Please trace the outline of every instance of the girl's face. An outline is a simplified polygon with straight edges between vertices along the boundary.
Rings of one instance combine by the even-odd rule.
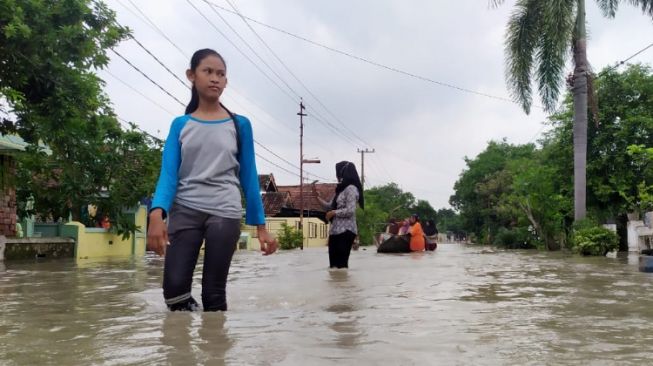
[[[226,67],[224,63],[220,57],[213,55],[209,55],[201,60],[201,61],[195,70],[187,70],[187,77],[195,86],[200,97],[200,98],[211,101],[218,100],[227,84]]]

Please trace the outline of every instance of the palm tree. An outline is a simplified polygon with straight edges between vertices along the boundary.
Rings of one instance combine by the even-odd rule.
[[[505,47],[506,57],[506,75],[508,86],[513,96],[521,105],[525,112],[529,114],[532,104],[532,78],[535,77],[538,90],[545,111],[551,112],[555,109],[563,81],[564,68],[569,55],[573,55],[574,72],[570,82],[573,95],[574,111],[573,141],[574,145],[574,196],[575,220],[583,219],[586,214],[586,169],[588,102],[588,86],[591,82],[590,70],[586,50],[587,43],[586,30],[585,0],[517,0],[514,12],[508,22]],[[645,14],[653,17],[653,0],[596,0],[604,15],[610,18],[614,17],[620,3],[624,2],[640,7]],[[501,5],[506,0],[490,0],[491,5],[496,6]]]

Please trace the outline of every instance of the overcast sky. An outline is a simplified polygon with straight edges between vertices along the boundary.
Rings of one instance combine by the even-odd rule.
[[[304,158],[320,158],[321,164],[305,165],[310,180],[335,181],[334,164],[344,159],[355,162],[360,173],[361,156],[356,149],[374,149],[375,153],[365,154],[366,187],[395,182],[418,198],[428,200],[434,208],[448,207],[454,184],[465,167],[464,157],[474,157],[486,147],[488,141],[505,138],[511,143],[534,142],[541,135],[546,114],[536,108],[527,116],[515,103],[459,90],[438,84],[442,83],[493,96],[508,98],[504,75],[503,43],[506,23],[515,1],[508,1],[497,9],[490,8],[486,0],[407,1],[403,0],[312,1],[298,0],[230,0],[244,16],[351,55],[435,81],[429,82],[366,63],[250,21],[250,25],[291,71],[292,76],[238,15],[208,5],[200,0],[188,0],[201,11],[202,16],[185,0],[132,0],[171,42],[150,25],[129,0],[107,0],[107,4],[116,11],[120,23],[133,29],[133,36],[183,80],[192,53],[199,48],[214,48],[227,60],[229,84],[222,100],[234,112],[249,117],[253,124],[255,140],[296,167],[299,161],[299,95],[306,103]],[[117,114],[156,136],[166,137],[173,117],[184,113],[182,106],[113,54],[108,70],[100,72]],[[653,42],[653,23],[637,9],[623,4],[614,20],[604,19],[593,1],[588,1],[589,33],[588,56],[595,71],[624,59]],[[119,45],[118,51],[183,103],[187,103],[190,92],[131,39]],[[258,173],[273,173],[279,185],[299,184],[299,170],[257,145]],[[653,64],[653,48],[632,61]],[[269,66],[263,63],[232,30],[230,25]],[[217,5],[232,10],[227,0],[210,0]],[[250,62],[232,43],[249,57]]]

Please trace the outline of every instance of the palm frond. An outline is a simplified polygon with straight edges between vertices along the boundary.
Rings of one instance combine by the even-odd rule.
[[[653,0],[627,0],[628,3],[637,7],[641,8],[641,9],[643,13],[653,17]]]
[[[614,18],[618,9],[619,4],[620,0],[597,0],[597,3],[599,7],[602,11],[605,17]]]
[[[504,0],[489,0],[489,2],[490,6],[495,8],[501,5],[506,1]]]
[[[509,89],[513,97],[522,107],[526,113],[530,113],[530,109],[532,104],[532,80],[531,80],[534,56],[537,48],[539,35],[542,30],[541,25],[543,13],[542,1],[538,0],[518,0],[515,6],[515,9],[508,22],[505,46],[506,58],[506,77]]]
[[[564,78],[563,76],[566,63],[570,53],[570,48],[575,21],[576,0],[548,0],[546,6],[542,12],[543,17],[540,36],[536,53],[538,64],[536,77],[537,77],[539,93],[546,111],[553,111],[556,106]]]

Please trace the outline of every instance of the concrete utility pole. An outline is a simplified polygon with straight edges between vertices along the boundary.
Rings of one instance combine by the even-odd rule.
[[[303,117],[308,115],[304,113],[305,108],[303,104],[303,98],[300,102],[300,111],[296,114],[300,116],[300,220],[299,229],[303,236]],[[301,249],[303,250],[303,239],[302,241]]]
[[[357,149],[357,153],[358,151],[361,155],[361,184],[364,190],[365,183],[364,166],[364,154],[367,153],[374,153],[375,151],[375,149],[370,150],[366,148],[367,149],[361,150],[363,149]]]
[[[300,102],[300,111],[296,114],[300,116],[300,218],[299,229],[304,239],[303,219],[304,213],[303,186],[304,181],[303,174],[303,164],[308,163],[320,163],[320,159],[304,159],[303,148],[303,117],[308,115],[304,113],[305,107],[303,104],[303,98]],[[300,247],[303,251],[304,244],[304,240],[302,240],[302,243]]]

